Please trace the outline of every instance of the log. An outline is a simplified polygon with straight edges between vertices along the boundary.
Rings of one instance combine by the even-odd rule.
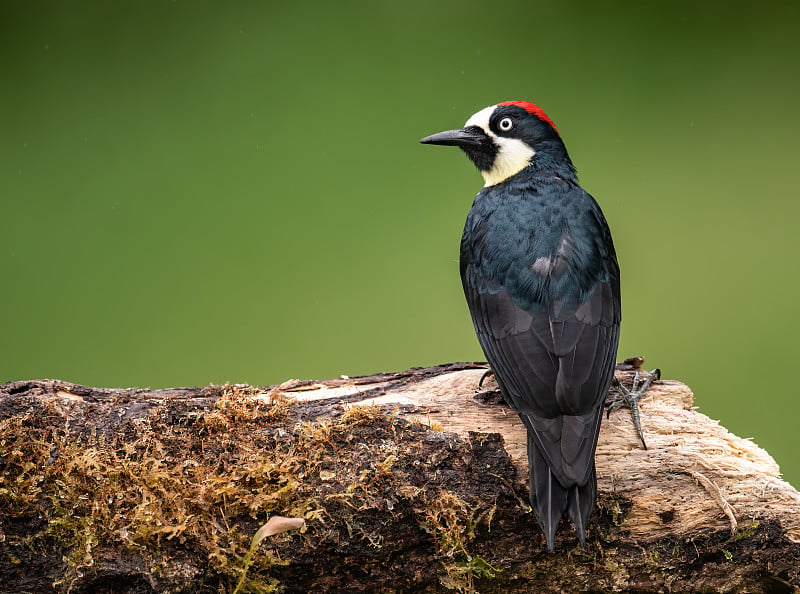
[[[796,592],[800,585],[800,494],[782,479],[773,459],[753,442],[736,436],[694,408],[692,391],[679,381],[656,381],[640,403],[647,450],[639,443],[627,408],[615,410],[603,423],[597,450],[598,506],[589,524],[587,548],[579,548],[571,523],[562,520],[554,554],[549,554],[528,502],[524,427],[486,382],[479,388],[486,364],[458,363],[377,375],[319,381],[292,380],[276,386],[231,385],[154,390],[93,388],[56,380],[19,381],[0,385],[0,592],[312,592],[316,591],[461,592],[668,591]],[[618,364],[617,378],[628,386],[643,359]]]

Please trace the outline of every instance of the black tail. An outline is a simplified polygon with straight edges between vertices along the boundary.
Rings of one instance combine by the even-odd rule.
[[[585,536],[587,523],[593,509],[596,495],[596,480],[594,462],[588,481],[583,485],[574,485],[564,488],[551,472],[545,458],[540,452],[534,438],[529,432],[527,444],[530,478],[530,501],[540,525],[545,533],[548,551],[554,553],[554,537],[560,520],[566,513],[574,523],[581,545],[585,547]]]
[[[585,537],[588,520],[593,510],[596,498],[596,479],[594,462],[592,462],[591,471],[587,481],[584,485],[575,485],[571,487],[568,499],[567,513],[575,525],[577,533],[581,546],[586,547],[586,541]]]
[[[551,472],[545,458],[540,452],[534,438],[529,431],[527,441],[527,445],[530,477],[529,478],[530,500],[538,521],[544,532],[546,537],[548,551],[554,552],[554,538],[558,524],[568,505],[568,491],[561,486]]]

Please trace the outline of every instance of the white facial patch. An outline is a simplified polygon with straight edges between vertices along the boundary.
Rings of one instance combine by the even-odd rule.
[[[464,127],[475,126],[480,127],[494,142],[498,147],[498,152],[490,171],[480,171],[485,180],[485,186],[495,185],[516,174],[525,168],[536,153],[528,144],[519,139],[500,137],[492,132],[489,125],[490,118],[497,106],[492,105],[485,108],[471,116]]]

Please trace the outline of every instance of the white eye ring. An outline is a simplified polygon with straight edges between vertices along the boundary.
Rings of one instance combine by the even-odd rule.
[[[498,123],[498,127],[500,131],[506,132],[510,131],[513,127],[514,124],[512,119],[509,117],[503,117]]]

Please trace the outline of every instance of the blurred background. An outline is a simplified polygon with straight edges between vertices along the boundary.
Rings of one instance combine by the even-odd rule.
[[[612,227],[623,274],[623,328],[619,356],[646,355],[646,365],[691,385],[700,410],[769,450],[793,484],[800,485],[797,378],[799,214],[797,185],[800,78],[800,3],[716,2],[335,2],[87,1],[74,3],[19,1],[0,3],[0,380],[56,378],[97,386],[172,386],[230,382],[273,384],[292,378],[321,378],[395,370],[453,361],[482,359],[461,292],[457,260],[463,221],[482,179],[460,151],[419,145],[422,136],[461,125],[476,110],[505,99],[537,101],[556,122],[588,191],[599,200]]]

